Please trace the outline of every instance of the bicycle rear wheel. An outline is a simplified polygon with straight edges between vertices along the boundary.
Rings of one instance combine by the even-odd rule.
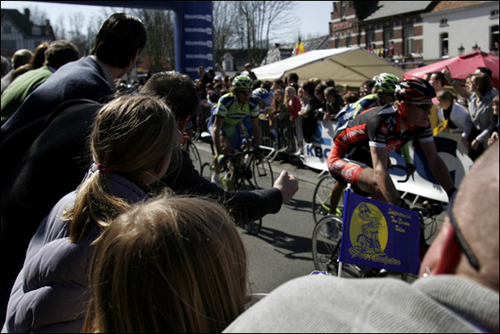
[[[337,216],[327,216],[320,220],[315,226],[312,237],[312,250],[314,265],[316,270],[325,271],[334,275],[338,275],[339,264],[338,259],[340,252],[340,246],[342,234],[342,219]],[[344,277],[361,277],[361,270],[356,266],[347,264],[343,264],[342,275]]]
[[[259,158],[254,155],[251,164],[251,168],[254,181],[256,187],[258,188],[265,189],[272,188],[274,184],[274,177],[271,165],[267,157],[263,156]]]
[[[325,216],[330,214],[330,206],[331,192],[333,188],[337,181],[329,174],[328,174],[321,177],[318,182],[313,193],[312,208],[313,220],[315,225]],[[343,204],[344,200],[342,195],[337,206],[337,210],[336,214],[339,215],[343,210]]]
[[[194,167],[200,174],[202,173],[203,163],[199,152],[196,146],[192,140],[186,144],[187,146],[187,151],[189,156],[192,161]]]

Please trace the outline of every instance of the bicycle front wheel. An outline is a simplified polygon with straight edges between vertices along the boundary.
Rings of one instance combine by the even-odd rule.
[[[316,270],[325,271],[335,276],[338,275],[339,264],[338,259],[340,252],[340,247],[342,235],[342,219],[337,216],[327,216],[320,220],[316,225],[313,232],[312,241],[312,250],[314,265]],[[343,264],[342,277],[360,277],[361,273],[355,265]]]
[[[318,182],[313,193],[312,206],[312,211],[314,224],[317,224],[319,220],[330,213],[330,205],[331,193],[333,188],[337,182],[330,174],[328,174],[321,177]],[[336,214],[340,214],[343,209],[343,195],[342,195],[337,206],[337,210]]]
[[[256,187],[258,188],[265,189],[272,188],[274,184],[274,177],[272,169],[271,164],[267,158],[267,157],[263,156],[260,158],[254,156],[251,163],[251,168],[254,181]]]

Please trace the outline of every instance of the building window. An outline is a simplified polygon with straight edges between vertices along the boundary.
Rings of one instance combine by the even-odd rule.
[[[366,41],[366,49],[374,50],[375,48],[375,31],[373,30],[369,30],[371,31],[366,31],[366,37],[365,35]]]
[[[449,46],[448,33],[442,33],[440,36],[440,49],[441,57],[445,57],[449,56]]]
[[[42,35],[41,34],[41,30],[39,26],[33,26],[32,29],[32,34],[36,36]]]
[[[12,27],[11,25],[6,23],[7,24],[2,25],[2,33],[7,34],[11,34],[12,32]]]
[[[492,10],[490,13],[490,17],[492,18],[500,16],[499,15],[499,11],[498,9],[494,9],[496,10]]]
[[[351,35],[348,35],[346,38],[346,45],[347,47],[351,46]]]
[[[340,46],[340,38],[338,37],[336,37],[335,42],[335,48],[339,48]]]
[[[491,51],[496,51],[498,54],[499,48],[499,25],[495,25],[497,26],[492,26],[490,29],[490,47]]]
[[[411,54],[415,52],[414,33],[414,27],[412,26],[407,26],[403,28],[403,50],[404,54]]]
[[[341,1],[341,18],[344,19],[346,15],[345,8],[346,10],[346,1]]]
[[[392,27],[385,27],[383,33],[383,38],[384,48],[389,48],[393,39],[394,39],[394,31]]]
[[[448,26],[447,18],[443,18],[442,20],[441,18],[440,25],[441,27],[446,26]]]

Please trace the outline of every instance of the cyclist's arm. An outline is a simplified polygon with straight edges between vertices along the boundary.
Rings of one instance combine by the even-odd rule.
[[[220,132],[222,128],[224,122],[224,118],[216,116],[215,115],[214,126],[212,136],[213,139],[215,152],[216,156],[220,154],[222,154],[222,150],[220,140]]]
[[[435,178],[444,189],[448,193],[455,188],[454,184],[448,169],[446,165],[439,155],[436,148],[435,143],[432,139],[431,141],[421,142],[422,148],[428,160],[429,165],[433,174]]]
[[[370,146],[370,151],[372,159],[374,172],[374,177],[377,184],[381,192],[389,204],[397,204],[400,196],[391,178],[388,170],[388,166],[389,156],[386,147],[378,147]]]
[[[257,147],[260,145],[261,141],[261,132],[259,122],[259,118],[257,117],[253,118],[252,119],[252,129],[254,140],[255,146]]]

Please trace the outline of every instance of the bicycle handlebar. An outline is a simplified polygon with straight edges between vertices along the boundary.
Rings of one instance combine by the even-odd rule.
[[[412,174],[406,174],[406,178],[403,180],[399,180],[396,182],[400,183],[404,183],[408,181],[411,175],[413,182],[414,180],[414,175]],[[406,172],[407,168],[406,166],[398,165],[391,165],[390,164],[389,169],[393,168],[397,168],[401,169]]]

